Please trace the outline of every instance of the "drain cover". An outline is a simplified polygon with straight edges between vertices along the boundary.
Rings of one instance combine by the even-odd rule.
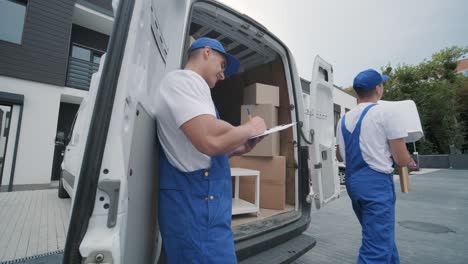
[[[403,227],[414,230],[419,231],[438,234],[441,233],[448,233],[452,232],[454,233],[456,232],[446,226],[435,224],[422,222],[414,221],[402,221],[398,222],[398,224]]]

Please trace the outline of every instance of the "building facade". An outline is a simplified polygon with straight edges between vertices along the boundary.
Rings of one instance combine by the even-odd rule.
[[[357,98],[350,94],[344,91],[343,88],[338,86],[334,85],[335,89],[334,90],[334,111],[335,131],[336,134],[336,127],[338,124],[339,119],[347,112],[353,108],[357,106]]]
[[[458,73],[462,73],[463,75],[468,77],[468,53],[460,57],[457,62],[457,66],[455,70]]]
[[[344,114],[356,106],[357,106],[357,98],[352,95],[344,91],[341,87],[334,85],[333,95],[334,105],[334,112],[335,134],[336,132],[336,127],[339,120]],[[303,92],[303,99],[307,107],[309,105],[310,85],[310,81],[301,78],[301,84]],[[308,110],[305,111],[308,112]]]
[[[101,56],[106,50],[113,23],[111,0],[0,0],[0,153],[0,190],[26,188],[50,184],[53,176],[52,169],[54,160],[58,155],[54,154],[57,135],[63,138],[68,134],[80,102],[87,93],[92,73],[98,70]]]

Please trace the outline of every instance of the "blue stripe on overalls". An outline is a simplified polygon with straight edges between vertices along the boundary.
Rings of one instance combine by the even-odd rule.
[[[371,104],[364,109],[352,133],[348,131],[345,125],[345,116],[343,117],[341,126],[345,144],[346,158],[346,187],[351,200],[353,209],[362,227],[362,243],[359,253],[357,263],[399,263],[399,258],[397,248],[395,242],[395,194],[393,180],[393,174],[386,174],[374,170],[364,161],[360,147],[360,139],[362,121],[370,109],[377,104]]]
[[[182,172],[170,164],[162,148],[160,148],[159,171],[160,182],[159,195],[159,223],[164,246],[164,250],[169,264],[178,263],[182,264],[193,263],[237,263],[231,226],[232,204],[232,186],[229,161],[227,154],[211,157],[211,164],[210,168],[187,172]]]

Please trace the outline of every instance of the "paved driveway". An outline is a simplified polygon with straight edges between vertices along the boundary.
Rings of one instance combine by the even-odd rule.
[[[440,170],[411,176],[412,192],[405,194],[400,192],[399,180],[394,181],[397,192],[396,221],[396,238],[402,264],[431,263],[457,264],[468,263],[468,170]],[[357,253],[360,246],[360,226],[352,211],[349,198],[346,191],[342,191],[342,198],[333,202],[321,210],[312,212],[312,221],[311,226],[307,233],[317,238],[317,245],[294,263],[298,264],[308,264],[315,263],[326,264],[330,263],[337,264],[356,263]]]
[[[58,199],[57,194],[57,189],[49,190],[24,191],[8,192],[0,192],[0,263],[18,263],[11,260],[26,258],[58,251],[64,248],[69,216],[70,199]]]

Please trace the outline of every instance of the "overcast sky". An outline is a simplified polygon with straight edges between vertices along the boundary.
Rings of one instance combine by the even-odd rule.
[[[310,81],[313,59],[318,54],[334,66],[334,84],[345,87],[350,86],[355,75],[363,69],[374,68],[378,69],[390,62],[393,66],[400,63],[411,64],[417,64],[426,58],[430,58],[431,54],[445,47],[456,45],[461,46],[468,46],[468,0],[462,0],[318,0],[218,0],[224,3],[260,22],[286,43],[294,55],[300,76]]]

